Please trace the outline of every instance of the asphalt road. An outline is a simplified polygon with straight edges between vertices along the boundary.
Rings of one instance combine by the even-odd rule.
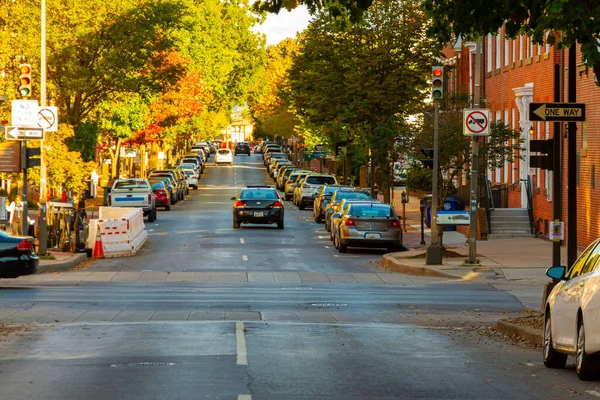
[[[490,334],[485,325],[505,314],[524,309],[516,298],[488,285],[393,275],[377,270],[370,262],[379,260],[383,251],[352,252],[341,258],[330,245],[323,227],[310,221],[310,211],[301,211],[286,203],[286,227],[283,232],[270,227],[246,227],[233,231],[230,198],[242,185],[270,183],[258,155],[237,157],[235,167],[210,167],[201,182],[201,188],[167,212],[160,212],[156,223],[147,225],[151,235],[143,252],[134,257],[99,261],[84,271],[0,286],[0,398],[5,399],[319,399],[564,399],[576,394],[600,397],[595,384],[578,382],[573,370],[547,370],[541,363],[541,350],[506,341]]]

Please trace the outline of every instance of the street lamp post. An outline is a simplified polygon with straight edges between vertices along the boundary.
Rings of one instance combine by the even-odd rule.
[[[46,181],[47,175],[44,140],[40,140],[40,186],[39,229],[40,233],[39,238],[39,250],[41,255],[45,255],[47,251],[47,213],[46,215],[47,183]],[[41,46],[40,69],[40,105],[45,107],[47,99],[47,87],[46,83],[47,75],[46,44],[46,0],[41,0]]]

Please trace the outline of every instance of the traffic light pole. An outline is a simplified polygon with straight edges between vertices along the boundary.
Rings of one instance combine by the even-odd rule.
[[[21,157],[22,159],[21,164],[23,172],[22,202],[23,206],[21,215],[21,219],[22,235],[27,235],[28,229],[28,206],[27,202],[28,200],[27,196],[28,190],[28,182],[27,149],[27,140],[23,140],[21,151]]]
[[[46,210],[47,206],[46,202],[47,198],[47,184],[46,180],[47,176],[44,140],[40,140],[40,184],[39,219],[39,253],[44,256],[47,251],[47,215]],[[46,106],[47,96],[47,87],[46,83],[47,73],[46,48],[46,0],[41,0],[41,55],[40,78],[40,106]]]
[[[577,136],[576,138],[577,126],[575,122],[568,122],[568,140],[567,159],[568,163],[567,174],[568,174],[567,199],[568,210],[567,215],[568,224],[567,235],[567,253],[568,267],[571,268],[574,264],[577,258],[577,186],[576,182],[577,176],[577,171],[575,167],[577,154],[576,152]],[[568,61],[568,102],[576,102],[576,43],[569,48]]]
[[[439,131],[439,101],[436,97],[434,100],[434,140],[433,163],[432,203],[431,210],[431,244],[427,247],[426,256],[426,265],[438,265],[442,264],[442,251],[438,239],[437,213],[438,205],[438,171]]]
[[[561,122],[554,122],[553,168],[553,218],[555,222],[562,221],[562,150]],[[562,92],[560,64],[554,64],[554,102],[561,102],[561,90]],[[557,266],[561,265],[561,241],[557,240],[553,241],[552,261],[552,265]]]

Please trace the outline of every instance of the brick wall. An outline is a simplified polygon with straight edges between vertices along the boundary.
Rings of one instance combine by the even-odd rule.
[[[476,213],[477,219],[477,240],[487,240],[487,233],[486,220],[485,209],[479,208]],[[470,227],[466,225],[456,225],[456,231],[463,234],[468,238],[469,232]],[[468,210],[471,208],[467,206],[465,209]]]

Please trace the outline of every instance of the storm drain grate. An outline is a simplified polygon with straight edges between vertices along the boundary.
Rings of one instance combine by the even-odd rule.
[[[310,305],[314,307],[345,307],[349,305],[346,303],[311,303]]]
[[[111,364],[111,367],[116,368],[121,368],[142,367],[153,367],[172,366],[176,364],[174,363],[160,362],[139,362],[137,363],[131,363],[115,364]]]

